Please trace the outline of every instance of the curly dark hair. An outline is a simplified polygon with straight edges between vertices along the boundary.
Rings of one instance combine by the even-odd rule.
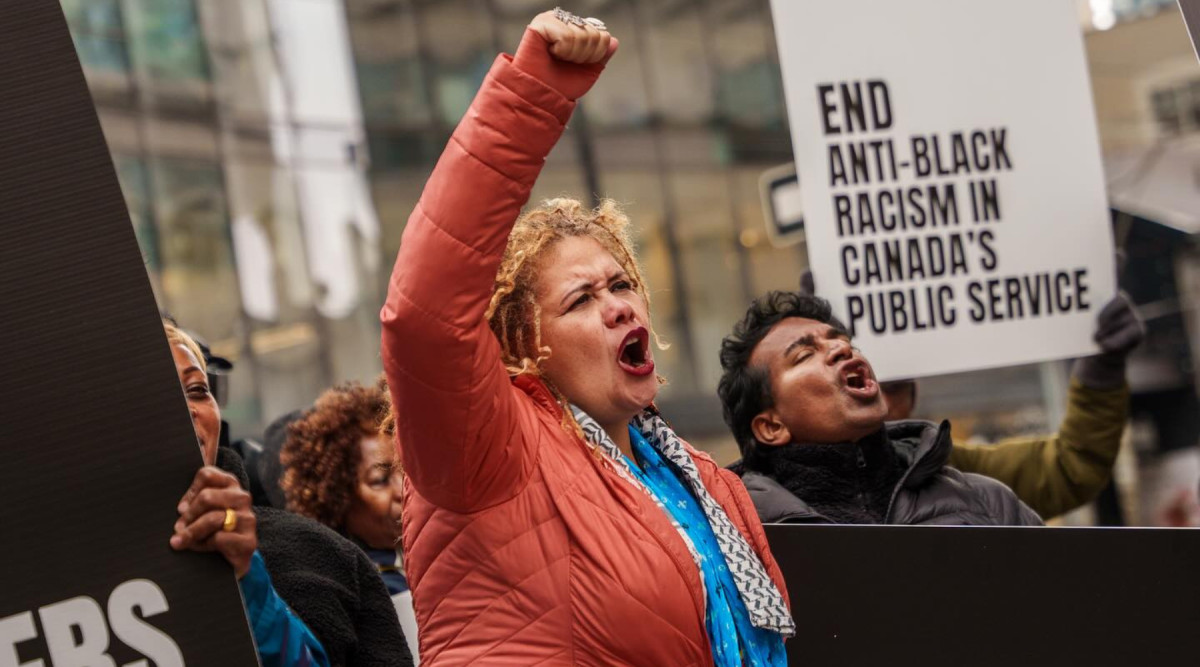
[[[346,513],[351,504],[353,491],[357,485],[357,470],[362,458],[360,443],[363,438],[380,434],[380,421],[387,409],[386,392],[378,385],[366,387],[352,382],[338,385],[324,392],[302,418],[288,425],[288,436],[279,456],[285,471],[279,484],[286,497],[288,510],[311,518],[336,530],[342,531]]]
[[[723,372],[718,385],[718,394],[722,404],[724,419],[732,431],[744,459],[752,458],[757,444],[751,428],[752,418],[775,405],[771,394],[769,373],[766,369],[750,366],[749,360],[755,348],[777,323],[787,318],[796,317],[814,320],[845,331],[845,326],[833,316],[829,303],[824,299],[800,292],[772,291],[754,301],[742,319],[735,325],[731,334],[721,341],[720,360]]]

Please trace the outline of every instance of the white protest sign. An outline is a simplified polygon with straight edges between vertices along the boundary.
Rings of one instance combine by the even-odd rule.
[[[772,0],[791,129],[802,194],[808,252],[818,294],[829,299],[882,379],[920,376],[1086,355],[1097,351],[1091,339],[1097,313],[1115,293],[1113,250],[1096,127],[1078,17],[1073,0],[1010,0],[1000,3],[937,0]]]

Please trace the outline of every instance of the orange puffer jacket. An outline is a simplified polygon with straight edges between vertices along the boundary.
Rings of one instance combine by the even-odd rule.
[[[643,665],[656,667],[713,664],[704,623],[704,591],[698,571],[683,540],[654,501],[596,457],[577,435],[561,426],[561,410],[543,383],[525,376],[512,380],[501,363],[499,345],[484,318],[508,234],[549,152],[559,138],[578,98],[593,84],[603,66],[576,66],[552,59],[541,37],[528,30],[515,58],[500,55],[438,163],[407,226],[383,311],[382,355],[397,414],[398,452],[406,474],[403,545],[420,631],[422,665]],[[701,452],[692,451],[705,485],[757,553],[781,592],[786,590],[751,501],[739,479]]]

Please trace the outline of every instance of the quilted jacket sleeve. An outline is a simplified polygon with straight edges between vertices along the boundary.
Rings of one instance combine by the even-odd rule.
[[[1009,486],[1019,497],[1045,519],[1053,518],[1093,500],[1110,480],[1129,410],[1129,388],[1125,387],[1111,390],[1092,389],[1075,380],[1071,385],[1066,413],[1057,435],[1010,439],[994,445],[966,445],[955,443],[949,465],[963,471],[981,474],[998,480]]]
[[[528,425],[533,417],[523,409],[502,364],[498,344],[484,317],[509,233],[549,153],[563,131],[577,99],[593,85],[604,65],[575,65],[553,59],[542,37],[528,30],[515,56],[499,56],[438,162],[407,225],[382,312],[382,358],[396,412],[398,454],[415,489],[431,503],[458,512],[475,511],[511,498],[528,478],[536,456]]]

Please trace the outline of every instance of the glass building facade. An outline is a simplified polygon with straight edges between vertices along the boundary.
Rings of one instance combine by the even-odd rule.
[[[62,4],[97,107],[160,307],[236,364],[228,379],[224,411],[235,437],[257,434],[266,421],[311,401],[324,388],[340,380],[372,381],[379,371],[377,314],[384,284],[377,221],[367,199],[363,145],[357,95],[344,36],[344,8],[340,1],[190,0],[63,0]],[[344,53],[345,72],[336,70],[338,48]],[[326,86],[323,93],[314,93],[312,83]],[[305,54],[302,44],[319,47]]]

